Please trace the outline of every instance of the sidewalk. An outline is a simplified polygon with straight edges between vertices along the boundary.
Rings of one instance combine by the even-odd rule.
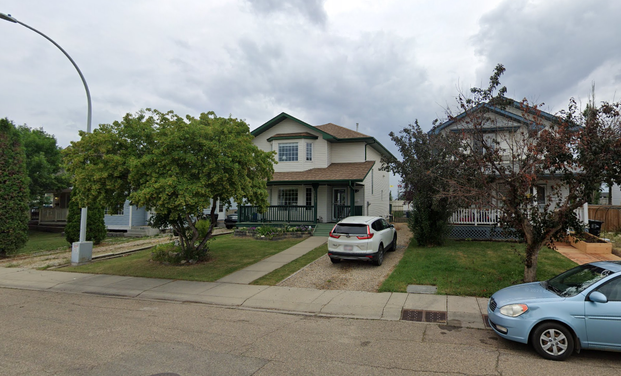
[[[481,298],[401,293],[380,293],[306,289],[271,286],[260,286],[218,282],[201,282],[73,273],[56,271],[46,271],[18,268],[0,268],[0,288],[25,289],[66,293],[91,294],[150,300],[161,300],[181,302],[191,302],[249,309],[253,309],[321,316],[389,320],[400,320],[404,311],[404,317],[414,321],[439,322],[454,326],[485,329],[483,316],[486,312],[487,299]]]

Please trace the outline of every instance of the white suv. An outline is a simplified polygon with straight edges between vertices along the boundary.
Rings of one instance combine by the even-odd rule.
[[[342,259],[351,260],[358,260],[373,261],[375,265],[381,265],[386,251],[392,251],[396,250],[397,238],[397,234],[394,226],[388,223],[384,218],[367,216],[352,216],[344,219],[337,223],[329,234],[328,245],[328,255],[333,263],[339,263]]]

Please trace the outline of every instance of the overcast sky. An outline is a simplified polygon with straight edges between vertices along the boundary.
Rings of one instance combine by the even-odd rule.
[[[545,102],[547,111],[554,113],[565,107],[572,96],[585,103],[595,82],[597,101],[620,99],[616,92],[621,78],[621,1],[545,0],[536,1],[390,0],[231,0],[223,1],[145,0],[5,0],[0,3],[0,10],[52,38],[72,56],[88,81],[93,103],[93,127],[121,119],[124,114],[150,108],[195,116],[208,111],[247,120],[251,131],[283,111],[315,126],[330,122],[353,129],[360,123],[359,131],[375,137],[398,157],[388,132],[396,132],[418,119],[424,129],[430,129],[432,120],[444,117],[446,106],[453,106],[459,90],[466,92],[473,86],[486,86],[495,64],[502,63],[508,69],[502,80],[511,98]],[[54,134],[62,148],[78,138],[78,130],[86,129],[87,97],[78,75],[66,57],[46,39],[20,25],[0,20],[0,116]]]

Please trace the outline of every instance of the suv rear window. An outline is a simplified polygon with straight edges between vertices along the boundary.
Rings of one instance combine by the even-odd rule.
[[[334,233],[349,235],[356,235],[367,234],[367,225],[359,224],[337,224],[333,232]]]

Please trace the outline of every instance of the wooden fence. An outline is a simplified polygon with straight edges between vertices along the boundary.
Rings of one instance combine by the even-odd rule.
[[[621,206],[597,205],[589,205],[588,211],[590,220],[594,220],[603,221],[602,230],[605,231],[615,232],[621,230]]]

